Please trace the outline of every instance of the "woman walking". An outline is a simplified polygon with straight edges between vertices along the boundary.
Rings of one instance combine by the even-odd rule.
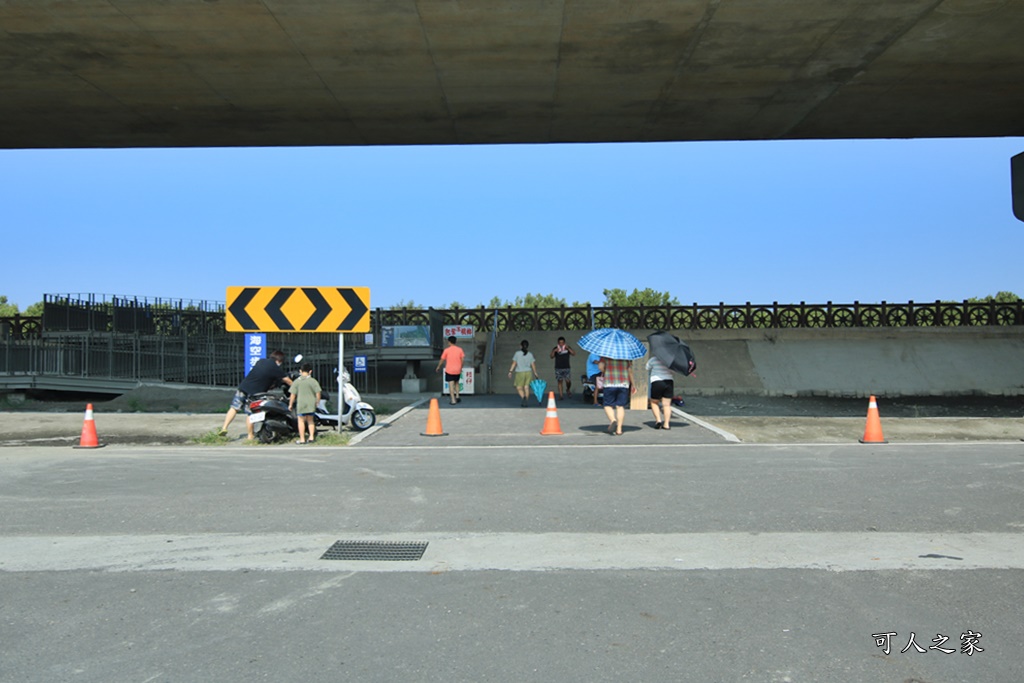
[[[528,404],[530,380],[534,378],[539,378],[535,364],[535,357],[528,349],[529,343],[524,339],[521,343],[521,349],[514,354],[508,375],[513,379],[516,390],[521,399],[521,406],[525,408]]]
[[[674,393],[674,378],[671,370],[664,362],[652,355],[645,365],[649,372],[650,408],[655,419],[655,429],[669,430],[672,411],[672,400]]]

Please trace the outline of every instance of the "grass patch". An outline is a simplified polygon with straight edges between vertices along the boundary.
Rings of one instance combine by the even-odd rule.
[[[347,445],[352,435],[347,432],[340,433],[333,431],[322,431],[317,434],[314,443],[315,446],[343,446]],[[289,438],[285,439],[281,439],[269,444],[263,444],[258,439],[250,441],[243,439],[242,443],[259,446],[275,447],[280,446],[295,445],[298,437],[296,433]]]
[[[383,402],[378,404],[374,405],[374,411],[378,416],[394,414],[400,407],[404,407],[405,403],[400,406],[391,403]]]
[[[346,432],[340,433],[333,431],[323,432],[318,434],[314,442],[313,446],[343,446],[347,445],[352,435]]]
[[[0,410],[7,412],[48,412],[47,407],[43,404],[30,398],[22,397],[4,396],[0,398]],[[82,404],[83,408],[84,411],[84,404]]]
[[[232,438],[228,435],[220,435],[218,428],[210,431],[190,439],[190,443],[201,445],[225,445],[231,442]]]
[[[220,435],[219,430],[215,429],[194,437],[189,440],[191,444],[208,446],[231,445],[260,446],[270,446],[295,445],[295,438],[280,440],[271,444],[262,444],[256,439],[250,441],[244,437],[240,439],[229,435]],[[319,446],[334,447],[347,445],[352,436],[350,432],[339,433],[334,431],[319,432],[313,445]]]

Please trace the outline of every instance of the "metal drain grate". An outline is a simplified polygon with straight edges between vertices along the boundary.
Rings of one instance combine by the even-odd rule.
[[[319,559],[324,560],[377,561],[416,561],[421,559],[427,547],[427,542],[356,541],[355,541],[338,540]]]

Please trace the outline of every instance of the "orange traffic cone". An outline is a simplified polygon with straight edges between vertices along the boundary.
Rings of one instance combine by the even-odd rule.
[[[562,435],[555,401],[554,392],[552,391],[549,396],[544,425],[540,433],[542,435]]]
[[[443,432],[440,414],[438,398],[431,398],[428,413],[426,431],[420,434],[423,436],[447,436],[447,432]]]
[[[860,442],[863,443],[887,443],[883,435],[877,404],[876,397],[871,395],[869,402],[866,427],[864,435]]]
[[[103,447],[99,443],[93,413],[93,404],[87,404],[79,445],[74,448],[94,448]]]

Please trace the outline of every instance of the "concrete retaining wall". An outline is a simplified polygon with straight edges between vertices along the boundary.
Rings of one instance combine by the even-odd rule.
[[[711,330],[674,332],[689,343],[697,358],[698,370],[695,377],[676,379],[681,393],[693,395],[737,394],[771,395],[814,395],[852,397],[883,396],[1002,395],[1024,395],[1024,327],[974,327],[966,328],[914,328]],[[560,335],[578,350],[573,362],[574,385],[584,371],[587,353],[578,347],[579,331],[555,331],[536,333],[499,333],[495,355],[494,392],[514,392],[505,374],[522,339],[528,340],[542,378],[554,389],[553,361],[547,356]],[[650,331],[633,331],[644,341]],[[646,375],[640,367],[637,375]]]

